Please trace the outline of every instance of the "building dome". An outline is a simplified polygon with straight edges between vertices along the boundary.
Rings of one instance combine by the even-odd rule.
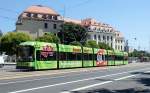
[[[56,15],[60,15],[52,9],[51,8],[40,5],[34,5],[32,6],[31,6],[24,11],[24,12],[31,13],[45,14]]]

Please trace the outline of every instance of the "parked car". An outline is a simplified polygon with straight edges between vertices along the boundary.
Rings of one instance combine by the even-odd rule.
[[[1,54],[0,56],[0,67],[1,69],[4,65],[4,58]]]

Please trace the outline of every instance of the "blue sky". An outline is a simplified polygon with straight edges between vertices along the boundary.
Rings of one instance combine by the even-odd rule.
[[[56,11],[62,15],[63,15],[64,11],[63,7],[65,4],[66,8],[66,11],[65,16],[68,17],[77,19],[81,19],[89,17],[94,18],[99,21],[104,22],[110,24],[117,29],[123,33],[125,38],[129,40],[129,45],[135,48],[139,48],[137,47],[140,46],[140,49],[145,49],[150,51],[150,10],[150,0],[1,0],[0,7],[0,29],[5,33],[9,31],[13,31],[15,28],[15,23],[19,14],[28,7],[32,5],[44,5],[52,8]],[[137,37],[137,40],[132,39]]]

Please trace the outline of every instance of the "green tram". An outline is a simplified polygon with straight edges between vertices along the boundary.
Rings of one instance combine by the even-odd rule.
[[[32,41],[29,41],[21,43],[18,49],[17,58],[17,63],[16,68],[19,69],[26,69],[37,70],[52,69],[71,68],[91,67],[109,66],[122,65],[128,64],[128,60],[127,62],[128,57],[128,53],[119,51],[111,50],[100,49],[92,48],[77,46],[67,45],[51,43],[42,42]]]

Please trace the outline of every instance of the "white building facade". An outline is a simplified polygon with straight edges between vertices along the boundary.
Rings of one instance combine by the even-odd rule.
[[[116,35],[115,42],[115,49],[117,50],[124,51],[125,49],[124,50],[125,46],[125,41],[123,36],[121,32],[117,31],[115,31],[115,37]]]
[[[82,20],[81,24],[85,26],[87,28],[88,32],[88,40],[95,40],[97,43],[98,45],[98,42],[102,42],[105,43],[114,49],[115,49],[115,35],[114,30],[111,26],[107,24],[101,23],[96,22],[96,20],[90,18]]]
[[[18,32],[22,32],[30,34],[34,39],[38,37],[42,36],[46,33],[52,33],[56,34],[62,30],[63,23],[66,22],[71,22],[77,24],[78,24],[87,28],[88,32],[88,40],[95,40],[97,43],[101,42],[105,43],[114,49],[122,51],[124,51],[124,38],[120,31],[115,30],[112,26],[109,25],[109,24],[98,22],[95,20],[91,18],[89,18],[81,20],[77,20],[69,18],[64,18],[64,19],[56,12],[52,9],[51,8],[39,5],[33,5],[35,6],[31,6],[21,13],[16,23],[16,31]]]

